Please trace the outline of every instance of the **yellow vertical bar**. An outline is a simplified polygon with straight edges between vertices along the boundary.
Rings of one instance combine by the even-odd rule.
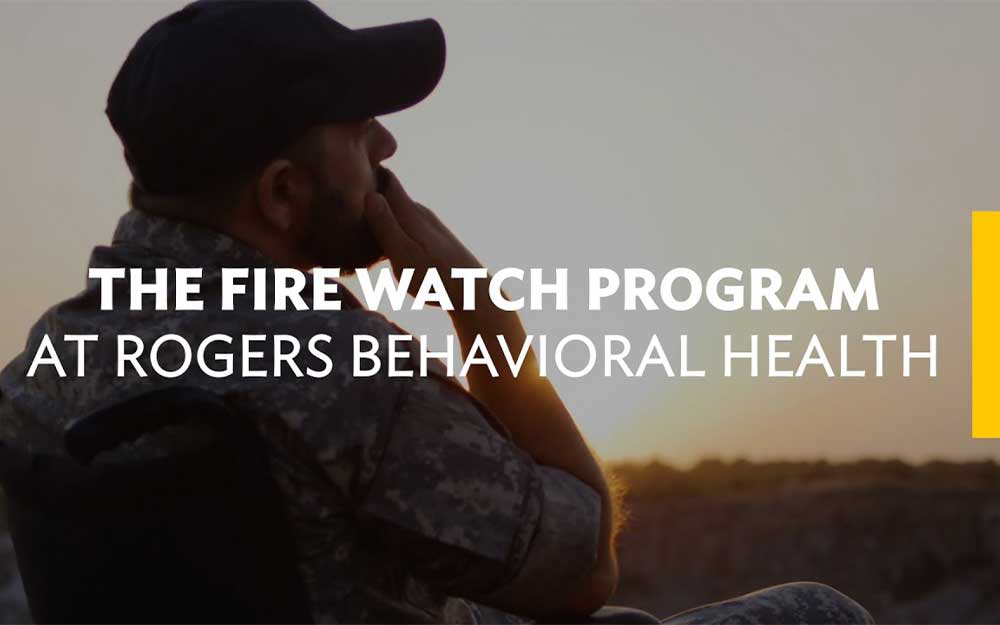
[[[972,218],[972,379],[972,438],[1000,438],[1000,211],[972,211]]]

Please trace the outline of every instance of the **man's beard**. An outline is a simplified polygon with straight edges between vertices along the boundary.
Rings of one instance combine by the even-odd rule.
[[[383,253],[364,218],[354,222],[343,222],[340,218],[347,214],[346,203],[341,194],[334,189],[326,189],[323,193],[319,194],[311,205],[307,226],[300,238],[300,245],[308,260],[315,266],[341,268],[341,275],[349,275],[354,273],[356,269],[370,266],[383,258]]]

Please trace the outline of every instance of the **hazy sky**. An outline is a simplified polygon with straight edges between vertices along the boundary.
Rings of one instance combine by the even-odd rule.
[[[815,372],[801,380],[710,377],[704,380],[559,378],[556,384],[598,451],[613,457],[659,455],[682,464],[706,454],[759,457],[1000,457],[1000,443],[969,438],[969,211],[1000,209],[1000,84],[1000,3],[577,3],[339,2],[321,6],[352,27],[431,16],[441,21],[448,39],[448,65],[437,91],[420,106],[384,119],[401,145],[391,164],[415,198],[434,208],[489,266],[568,267],[573,274],[592,266],[692,267],[706,274],[719,266],[779,268],[790,275],[811,266],[826,286],[835,267],[875,267],[881,311],[850,313],[769,312],[719,313],[703,306],[689,312],[583,311],[524,313],[529,332],[624,334],[643,346],[652,332],[667,340],[686,331],[703,358],[718,358],[722,333],[824,335],[875,333],[938,335],[938,378],[900,378],[897,353],[885,379],[829,380]],[[182,3],[81,2],[0,4],[0,67],[3,113],[0,117],[0,187],[5,193],[0,241],[3,295],[0,361],[17,354],[30,325],[48,306],[82,289],[90,248],[106,241],[126,205],[127,176],[118,142],[102,113],[108,86],[131,45],[144,28]],[[416,332],[447,330],[445,314],[399,314],[400,323]]]

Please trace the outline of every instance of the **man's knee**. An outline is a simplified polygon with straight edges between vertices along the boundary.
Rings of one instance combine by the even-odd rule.
[[[811,582],[795,582],[770,587],[719,602],[693,608],[662,621],[670,625],[704,625],[724,623],[784,625],[874,624],[870,614],[857,602],[828,585]]]
[[[793,582],[773,587],[761,592],[771,594],[780,597],[780,602],[786,610],[790,610],[797,623],[810,624],[853,623],[875,623],[869,612],[856,601],[831,586],[815,582]]]

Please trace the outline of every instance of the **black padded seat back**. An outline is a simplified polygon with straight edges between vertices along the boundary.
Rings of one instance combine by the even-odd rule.
[[[310,622],[309,603],[296,566],[294,546],[279,492],[270,474],[264,444],[250,420],[234,414],[218,396],[197,389],[175,388],[148,393],[97,412],[71,424],[66,433],[67,457],[31,454],[7,444],[0,445],[0,477],[7,495],[7,509],[15,550],[31,611],[36,622]],[[147,460],[86,465],[97,455],[167,425],[198,430],[206,442],[191,449]]]

